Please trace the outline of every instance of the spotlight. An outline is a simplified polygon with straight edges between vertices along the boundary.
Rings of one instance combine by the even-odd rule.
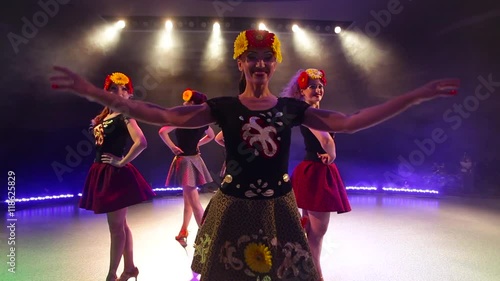
[[[259,23],[259,30],[267,30],[267,28],[265,24],[263,23]]]
[[[167,20],[165,23],[165,26],[166,30],[170,31],[171,29],[172,31],[173,25],[173,24],[171,20]]]
[[[330,25],[328,25],[325,27],[325,31],[327,32],[330,32],[331,28]]]
[[[217,22],[216,21],[213,25],[213,32],[221,33],[220,32],[220,24]]]
[[[177,23],[177,27],[180,28],[184,27],[183,26],[183,22],[182,21],[178,21]]]
[[[229,28],[231,24],[229,23],[231,22],[225,22],[224,24],[225,28]]]
[[[194,22],[193,21],[189,21],[188,26],[191,28],[195,27],[194,26]]]
[[[293,32],[299,32],[300,31],[300,27],[296,24],[293,24],[292,29]]]
[[[340,26],[336,26],[334,30],[334,32],[338,34],[338,32],[339,34],[342,30]]]
[[[120,20],[116,22],[115,25],[116,28],[123,29],[126,25],[125,21],[124,20]]]
[[[202,22],[201,25],[202,28],[206,28],[207,27],[207,23],[206,22]]]

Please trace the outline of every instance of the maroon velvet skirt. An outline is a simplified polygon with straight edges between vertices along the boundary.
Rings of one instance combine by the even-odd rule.
[[[94,162],[91,166],[87,176],[79,206],[84,209],[91,210],[95,213],[106,213],[116,211],[120,209],[152,199],[155,195],[151,187],[137,169],[130,163],[120,168],[107,164]]]
[[[291,179],[292,186],[296,197],[298,207],[306,210],[320,212],[332,212],[343,213],[351,211],[351,208],[343,181],[335,164],[326,165],[320,162],[306,160],[299,163],[293,172]]]

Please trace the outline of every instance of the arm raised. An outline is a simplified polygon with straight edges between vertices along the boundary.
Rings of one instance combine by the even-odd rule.
[[[400,96],[394,98],[382,104],[363,109],[358,112],[351,115],[347,115],[336,112],[312,108],[308,108],[305,113],[303,125],[321,131],[352,133],[374,126],[387,120],[397,115],[412,106],[438,97],[456,95],[460,83],[458,79],[444,79],[431,82],[421,87]]]
[[[68,69],[63,67],[55,66],[54,69],[60,74],[49,77],[52,84],[52,88],[60,90],[68,90],[91,101],[107,106],[114,111],[122,113],[125,115],[146,123],[163,126],[171,126],[185,128],[196,128],[215,123],[215,121],[211,114],[210,109],[207,104],[188,106],[181,106],[170,108],[164,108],[155,104],[139,101],[124,99],[116,95],[111,94],[102,89],[96,87],[88,81]]]

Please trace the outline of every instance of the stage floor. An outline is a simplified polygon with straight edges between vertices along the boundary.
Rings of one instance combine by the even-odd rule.
[[[353,211],[342,215],[332,214],[329,229],[325,238],[322,259],[325,280],[340,281],[459,281],[500,281],[500,198],[459,198],[455,197],[439,198],[350,194]],[[95,215],[91,212],[78,209],[74,202],[63,205],[34,207],[16,211],[15,246],[15,273],[10,273],[8,262],[10,251],[7,213],[2,216],[1,246],[2,266],[0,273],[0,280],[45,281],[94,281],[105,280],[109,261],[109,235],[105,215]],[[182,281],[197,280],[189,268],[194,248],[188,247],[187,252],[173,239],[180,229],[182,212],[182,196],[158,198],[151,202],[131,207],[128,214],[128,222],[133,232],[135,261],[140,271],[139,281]],[[197,228],[193,217],[190,229],[189,243],[192,244]],[[200,195],[204,206],[209,202],[211,194],[205,193]],[[121,265],[118,274],[122,271]]]

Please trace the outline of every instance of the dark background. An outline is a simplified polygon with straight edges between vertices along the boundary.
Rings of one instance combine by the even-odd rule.
[[[500,82],[500,43],[498,27],[500,23],[500,5],[495,1],[409,1],[399,1],[402,12],[392,15],[387,24],[376,23],[376,16],[393,1],[372,0],[352,1],[141,1],[55,1],[59,10],[21,44],[12,44],[12,34],[23,36],[24,18],[33,23],[33,17],[43,9],[38,1],[18,1],[0,12],[1,55],[0,95],[2,137],[0,152],[2,172],[7,179],[7,170],[16,172],[16,197],[80,192],[88,168],[93,160],[89,139],[85,132],[90,121],[102,108],[77,96],[51,91],[48,79],[53,64],[64,65],[84,75],[97,85],[101,85],[106,74],[116,71],[128,73],[138,90],[137,98],[169,107],[181,104],[181,93],[187,87],[201,90],[210,97],[236,95],[239,73],[232,57],[232,43],[237,33],[231,32],[223,33],[226,50],[220,57],[203,62],[204,49],[210,32],[178,32],[178,38],[182,44],[166,55],[158,55],[155,48],[157,32],[122,32],[119,43],[114,48],[100,49],[86,38],[104,23],[102,16],[213,16],[265,18],[280,18],[353,21],[351,30],[365,35],[364,44],[343,48],[341,37],[336,35],[314,35],[319,41],[307,57],[296,48],[290,33],[278,33],[282,42],[284,59],[271,82],[271,90],[277,94],[299,68],[315,67],[326,70],[328,82],[322,108],[351,113],[417,87],[432,79],[457,76],[463,83],[458,97],[440,99],[415,107],[382,125],[351,135],[337,134],[337,163],[347,185],[385,184],[390,179],[399,184],[406,181],[412,186],[425,188],[425,178],[433,174],[433,163],[444,163],[450,185],[457,185],[454,178],[459,173],[459,162],[467,152],[475,163],[476,192],[490,195],[500,190],[500,179],[497,168],[500,155],[496,148],[500,140],[499,134],[500,86],[491,87],[489,98],[479,101],[474,110],[468,110],[481,77]],[[133,162],[155,188],[163,185],[173,155],[158,137],[158,127],[140,123],[150,146]],[[202,148],[202,155],[210,170],[217,174],[223,161],[223,150],[213,141]],[[415,143],[431,138],[434,129],[442,129],[448,138],[427,154]],[[294,136],[290,159],[291,169],[301,159],[303,152],[302,140],[297,130]],[[425,156],[409,173],[397,168],[417,154]],[[451,113],[444,119],[445,112],[465,103],[465,114]],[[484,86],[481,93],[489,93]],[[220,7],[226,8],[222,15]],[[152,76],[157,79],[144,80]],[[155,86],[148,86],[152,80]]]

